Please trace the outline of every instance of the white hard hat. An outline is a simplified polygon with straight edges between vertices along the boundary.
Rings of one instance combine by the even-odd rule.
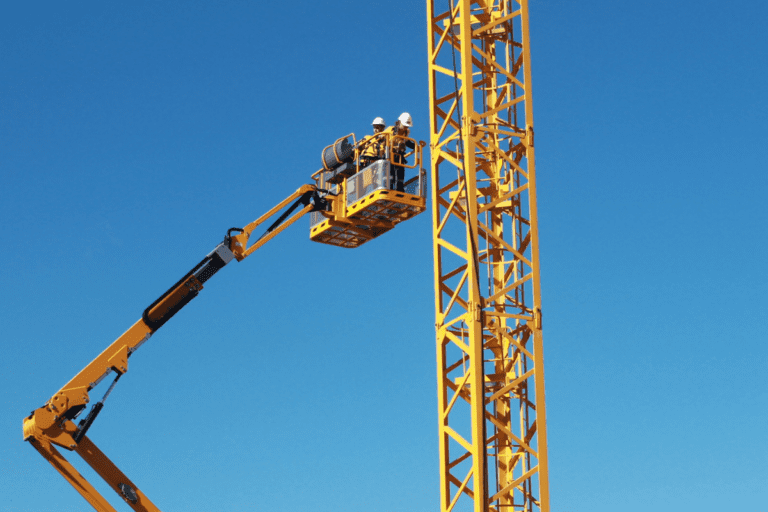
[[[412,127],[412,119],[410,114],[406,112],[404,112],[399,116],[398,120],[401,124],[402,125],[408,128]]]
[[[381,117],[377,117],[373,120],[372,125],[375,126],[379,126],[377,125],[385,126],[385,122],[383,118]]]

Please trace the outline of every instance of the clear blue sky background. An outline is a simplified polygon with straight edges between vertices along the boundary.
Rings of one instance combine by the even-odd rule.
[[[753,1],[581,2],[542,0],[531,5],[534,102],[536,121],[552,506],[557,511],[768,511],[767,237],[767,4]],[[12,512],[87,511],[86,503],[21,437],[21,421],[138,318],[142,310],[216,245],[229,227],[244,225],[301,185],[318,168],[321,148],[351,130],[363,135],[377,114],[391,123],[403,109],[413,113],[417,138],[428,139],[425,6],[419,2],[296,1],[288,3],[247,2],[5,3],[0,18],[0,447],[0,510]],[[309,242],[304,221],[244,262],[232,264],[210,281],[201,295],[140,350],[89,435],[165,511],[433,511],[438,505],[433,285],[430,222],[427,213],[354,252]]]

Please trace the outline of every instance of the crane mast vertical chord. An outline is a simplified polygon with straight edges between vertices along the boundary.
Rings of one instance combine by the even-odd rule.
[[[527,0],[428,0],[428,45],[430,102],[432,195],[438,375],[441,512],[462,511],[486,512],[549,511],[547,454],[533,124]]]

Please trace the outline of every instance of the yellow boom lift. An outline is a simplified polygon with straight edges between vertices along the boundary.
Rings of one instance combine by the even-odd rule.
[[[411,218],[425,210],[426,180],[422,164],[422,142],[388,133],[356,142],[354,134],[343,137],[324,149],[322,154],[323,168],[312,175],[315,183],[302,186],[259,218],[242,228],[229,229],[223,241],[190,271],[146,309],[140,319],[39,408],[33,411],[23,422],[24,438],[99,512],[115,512],[114,508],[62,455],[56,446],[78,453],[135,512],[160,511],[139,489],[86,435],[118,381],[128,371],[128,361],[132,354],[203,289],[203,284],[232,260],[242,261],[307,213],[311,213],[310,239],[314,241],[343,247],[354,248],[390,230],[398,223]],[[75,421],[90,403],[90,391],[112,373],[115,377],[105,394],[76,425]],[[416,170],[416,175],[403,184],[394,182],[398,166]],[[259,237],[252,237],[255,230],[277,217]],[[365,156],[374,142],[380,150],[374,157]]]

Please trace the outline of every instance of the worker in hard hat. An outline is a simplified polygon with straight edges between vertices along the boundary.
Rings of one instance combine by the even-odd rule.
[[[386,125],[384,119],[381,117],[377,117],[373,120],[372,125],[374,132],[374,134],[381,133],[384,129]]]
[[[390,177],[390,188],[402,192],[404,191],[404,167],[396,164],[407,164],[405,156],[408,147],[413,146],[412,142],[406,139],[412,126],[412,116],[408,113],[404,111],[399,117],[392,129],[392,141],[391,148],[393,165],[391,166]]]
[[[386,142],[385,136],[378,136],[384,131],[385,125],[385,120],[381,117],[377,117],[372,121],[373,135],[367,136],[362,139],[360,145],[362,149],[361,154],[361,168],[365,168],[372,163],[377,160],[384,158],[384,151]]]

